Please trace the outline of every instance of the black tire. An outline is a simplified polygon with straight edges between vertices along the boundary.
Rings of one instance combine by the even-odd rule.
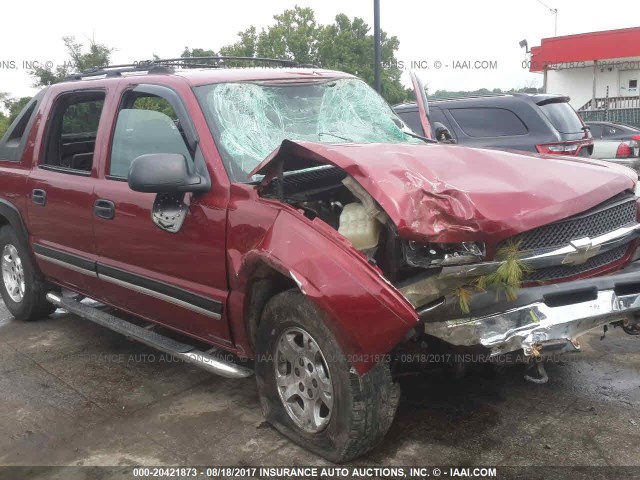
[[[20,301],[14,300],[8,290],[3,275],[0,279],[0,293],[7,308],[16,320],[33,320],[47,316],[57,308],[45,299],[46,292],[46,285],[36,267],[25,245],[20,240],[11,226],[6,225],[0,228],[0,256],[4,257],[6,246],[14,246],[21,264],[24,281],[24,292]],[[0,259],[4,264],[4,259]]]
[[[363,376],[357,374],[340,348],[334,336],[324,324],[319,310],[296,289],[275,295],[266,305],[257,331],[255,372],[264,416],[277,430],[301,446],[333,462],[339,463],[358,457],[376,446],[382,439],[391,425],[399,402],[400,389],[392,380],[388,364],[382,361]],[[307,332],[320,349],[326,361],[333,390],[333,406],[325,427],[319,432],[309,432],[299,426],[291,417],[280,398],[276,382],[276,344],[285,331],[290,333],[291,329],[301,329]]]

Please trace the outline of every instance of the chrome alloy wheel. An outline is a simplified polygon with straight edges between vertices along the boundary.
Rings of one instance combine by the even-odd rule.
[[[330,422],[333,406],[333,388],[326,360],[317,343],[307,332],[295,326],[284,331],[277,340],[275,347],[275,379],[280,399],[290,417],[299,427],[308,432],[315,433],[322,431]]]
[[[11,244],[6,244],[3,249],[1,262],[4,285],[9,295],[14,302],[18,303],[23,300],[25,292],[25,285],[23,264],[16,248]]]

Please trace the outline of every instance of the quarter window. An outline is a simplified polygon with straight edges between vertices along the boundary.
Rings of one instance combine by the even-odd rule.
[[[10,126],[6,133],[0,140],[0,159],[12,161],[20,161],[22,157],[28,135],[33,125],[43,92],[40,92],[25,106]]]
[[[168,153],[181,154],[192,160],[177,114],[167,100],[155,95],[131,91],[127,93],[123,99],[118,116],[112,143],[111,156],[109,168],[109,176],[127,179],[132,161],[139,156],[147,154],[160,153]]]

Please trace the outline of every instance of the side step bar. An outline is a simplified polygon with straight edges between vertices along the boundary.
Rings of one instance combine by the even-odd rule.
[[[98,309],[83,304],[73,299],[54,293],[49,292],[46,296],[47,300],[55,305],[76,315],[131,338],[184,361],[198,366],[212,373],[229,378],[245,378],[254,374],[251,369],[229,362],[220,359],[198,350],[192,346],[172,339],[157,333],[152,330],[139,326]]]

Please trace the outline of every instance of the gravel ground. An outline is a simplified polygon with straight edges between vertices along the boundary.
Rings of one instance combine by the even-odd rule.
[[[0,433],[0,465],[327,465],[325,461],[287,441],[262,420],[254,379],[232,380],[217,377],[186,364],[175,362],[155,351],[112,332],[59,310],[52,317],[33,322],[15,322],[0,302]],[[524,382],[522,368],[512,367],[500,372],[478,369],[457,380],[449,371],[402,379],[403,394],[397,417],[383,444],[357,462],[370,465],[619,465],[640,465],[640,337],[631,337],[616,328],[602,341],[599,332],[582,337],[583,351],[547,366],[550,382],[543,386]],[[44,476],[40,478],[59,478],[53,473]]]

